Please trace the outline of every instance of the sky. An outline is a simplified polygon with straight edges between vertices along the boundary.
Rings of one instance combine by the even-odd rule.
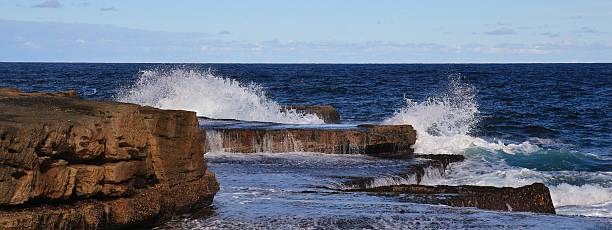
[[[473,63],[544,62],[612,62],[612,0],[524,0],[504,1],[466,0],[458,1],[324,0],[294,1],[290,0],[216,1],[186,0],[181,1],[155,0],[144,1],[86,0],[23,0],[19,1],[1,0],[0,5],[0,61],[65,62],[194,62],[209,63],[218,62],[241,63]]]

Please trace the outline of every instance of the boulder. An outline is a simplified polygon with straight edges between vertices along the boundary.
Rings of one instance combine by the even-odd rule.
[[[25,93],[15,89],[0,89],[0,229],[26,229],[117,228],[131,226],[146,226],[159,223],[175,214],[209,205],[219,188],[213,173],[208,171],[203,157],[204,149],[197,119],[194,112],[158,109],[123,103],[81,100],[73,92],[63,93]]]

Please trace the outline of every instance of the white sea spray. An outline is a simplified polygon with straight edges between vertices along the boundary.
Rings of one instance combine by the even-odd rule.
[[[146,70],[139,73],[136,83],[132,86],[121,91],[115,98],[119,101],[145,105],[165,109],[177,109],[195,111],[198,116],[220,119],[234,119],[250,121],[259,121],[295,124],[323,124],[323,120],[312,114],[306,114],[291,110],[283,111],[278,103],[268,98],[263,88],[255,83],[244,84],[233,79],[219,76],[210,71],[204,71],[181,68],[177,68],[169,70]]]

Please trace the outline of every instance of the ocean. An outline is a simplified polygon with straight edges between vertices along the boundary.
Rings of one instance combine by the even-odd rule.
[[[400,160],[385,160],[357,155],[341,155],[297,152],[274,154],[268,153],[246,154],[215,152],[205,154],[221,185],[211,210],[178,218],[160,228],[280,228],[284,229],[353,228],[590,228],[599,229],[612,227],[612,64],[122,64],[100,63],[0,63],[0,87],[13,87],[28,91],[57,91],[76,90],[82,98],[128,102],[162,108],[191,110],[203,117],[298,124],[320,125],[324,122],[315,116],[289,112],[280,112],[281,105],[333,105],[341,113],[341,122],[345,124],[411,124],[417,131],[417,142],[414,146],[415,152],[421,154],[463,154],[468,160],[451,166],[444,175],[432,173],[423,180],[422,184],[467,184],[517,187],[541,181],[549,187],[557,215],[499,212],[431,205],[405,203],[396,198],[350,193],[337,194],[326,192],[322,187],[337,183],[336,178],[343,176],[384,176],[406,165]],[[409,183],[391,180],[385,183]]]

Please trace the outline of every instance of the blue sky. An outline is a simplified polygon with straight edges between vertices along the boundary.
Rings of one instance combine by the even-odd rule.
[[[535,0],[495,1],[358,1],[315,0],[305,1],[188,1],[152,1],[22,0],[24,1],[0,1],[0,61],[135,62],[220,62],[293,63],[297,62],[320,63],[428,63],[549,62],[612,62],[612,0],[556,1]]]

